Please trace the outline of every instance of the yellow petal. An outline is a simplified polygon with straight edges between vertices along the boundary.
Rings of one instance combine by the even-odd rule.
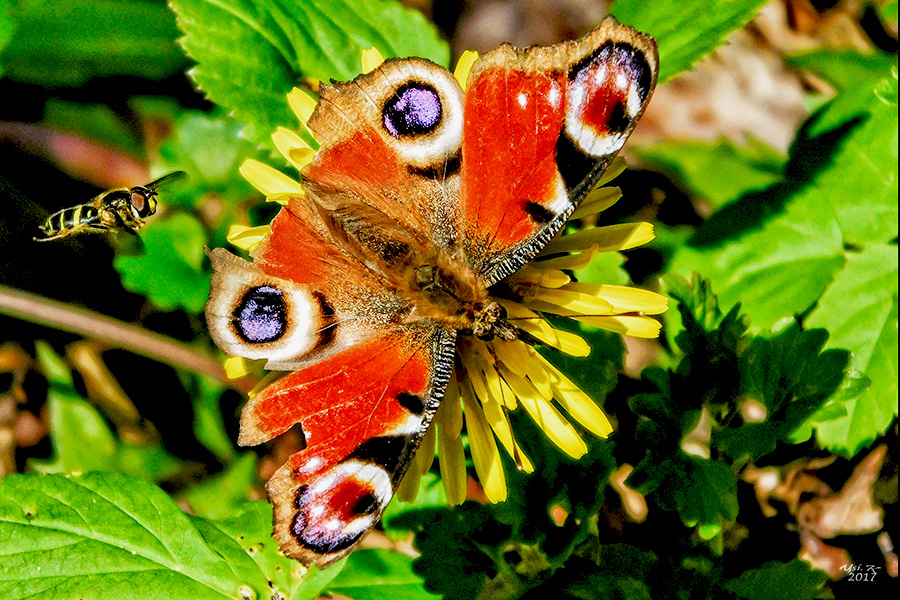
[[[270,227],[266,225],[254,227],[250,227],[241,225],[232,225],[229,229],[226,239],[236,247],[251,251],[270,233]]]
[[[463,90],[465,90],[469,73],[474,63],[478,60],[479,56],[477,52],[473,50],[466,50],[460,57],[454,70],[454,76]]]
[[[498,366],[504,366],[509,370],[519,376],[524,377],[528,372],[530,358],[527,352],[527,346],[523,343],[519,341],[509,341],[500,339],[496,339],[491,342],[498,359]]]
[[[556,332],[543,317],[521,304],[507,300],[498,300],[499,304],[507,311],[507,320],[517,327],[543,340],[556,342]]]
[[[587,446],[572,426],[559,412],[553,405],[546,401],[530,397],[522,397],[518,400],[534,421],[559,448],[574,458],[579,458],[587,452]]]
[[[534,471],[533,466],[515,441],[510,423],[506,413],[504,412],[500,401],[495,398],[482,399],[483,413],[488,424],[511,458],[521,465],[522,470],[529,473]],[[512,395],[513,391],[507,387],[506,393]]]
[[[549,288],[558,288],[572,281],[570,277],[563,272],[557,269],[535,268],[529,265],[526,265],[513,275],[507,278],[506,281],[512,283],[534,285]]]
[[[619,156],[616,156],[598,181],[596,187],[604,186],[612,180],[619,176],[626,169],[627,165],[625,159]]]
[[[446,429],[448,435],[459,437],[463,424],[462,408],[460,402],[460,395],[455,373],[451,375],[444,397],[440,403],[435,419]]]
[[[507,494],[506,484],[498,449],[494,437],[481,408],[476,401],[474,393],[466,380],[461,385],[461,391],[471,451],[475,468],[486,495],[491,502],[501,502],[506,500]]]
[[[250,373],[250,370],[248,360],[242,357],[229,357],[224,363],[224,367],[226,375],[229,379],[236,379],[244,376]]]
[[[379,66],[384,62],[384,58],[378,49],[374,47],[372,47],[362,51],[361,58],[361,72],[367,74]]]
[[[668,307],[666,297],[651,291],[633,287],[604,284],[592,284],[573,282],[565,287],[565,290],[600,298],[611,305],[614,313],[625,313],[638,312],[648,314],[660,314],[666,311]]]
[[[414,463],[411,467],[417,467],[422,476],[429,471],[434,462],[436,443],[436,429],[432,423],[426,431],[414,456]]]
[[[572,382],[549,362],[545,361],[546,370],[551,373],[551,384],[553,388],[555,400],[577,421],[591,432],[601,437],[607,437],[613,430],[611,423],[600,407],[582,390]]]
[[[278,194],[273,194],[266,197],[266,202],[272,202],[277,203],[283,206],[288,204],[291,197],[297,196],[297,194],[287,193],[276,193]]]
[[[634,337],[652,339],[659,337],[661,326],[660,322],[650,317],[640,316],[607,316],[603,317],[583,317],[579,319],[582,323],[617,333]]]
[[[414,463],[408,469],[406,473],[403,477],[397,489],[396,496],[400,501],[409,503],[415,501],[420,487],[421,473]]]
[[[562,289],[552,289],[540,288],[533,291],[533,299],[578,313],[592,315],[599,314],[603,315],[615,312],[611,303],[595,294],[577,289],[572,289],[572,283]]]
[[[305,127],[313,113],[317,105],[317,101],[304,91],[295,87],[288,94],[288,103],[302,125]]]
[[[579,219],[592,214],[597,214],[606,210],[615,204],[622,196],[621,189],[617,187],[595,187],[582,201],[578,207],[569,218],[572,219]]]
[[[312,161],[316,151],[309,146],[305,141],[292,131],[283,127],[279,127],[272,135],[272,139],[276,147],[279,151],[298,171],[303,169],[308,163]]]
[[[271,167],[252,159],[247,159],[239,169],[241,175],[259,191],[267,196],[284,193],[300,196],[306,194],[301,184]]]
[[[464,451],[461,437],[457,432],[455,436],[443,422],[438,422],[438,454],[441,477],[447,500],[450,505],[460,505],[465,499],[467,491],[466,487],[467,477]],[[454,403],[459,405],[458,397]]]
[[[644,222],[640,223],[631,223],[589,228],[553,239],[540,253],[546,255],[587,249],[595,244],[601,252],[623,250],[646,244],[654,238],[653,225],[649,223]]]
[[[560,269],[577,270],[588,266],[593,259],[600,253],[597,245],[593,245],[586,250],[579,252],[544,260],[536,260],[529,263],[529,266],[536,269]]]

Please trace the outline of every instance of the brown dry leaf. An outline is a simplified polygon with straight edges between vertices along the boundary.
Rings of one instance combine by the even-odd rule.
[[[867,456],[854,470],[852,474],[838,494],[825,497],[815,498],[800,505],[797,515],[798,522],[802,530],[812,533],[823,539],[830,539],[839,535],[873,533],[883,529],[884,511],[874,503],[873,484],[877,479],[886,454],[887,445],[880,445]]]
[[[811,533],[801,530],[800,536],[801,544],[801,550],[799,554],[799,558],[809,563],[812,567],[823,571],[833,579],[838,579],[847,573],[841,568],[852,563],[849,553],[845,549],[825,544],[819,537]]]
[[[629,464],[622,464],[613,474],[610,479],[610,484],[620,497],[624,508],[630,520],[634,522],[641,523],[646,520],[648,513],[648,507],[645,497],[625,484],[626,480],[633,470],[633,466]]]

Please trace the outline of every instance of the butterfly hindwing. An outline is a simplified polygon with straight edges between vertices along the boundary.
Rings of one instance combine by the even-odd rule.
[[[380,337],[360,344],[281,379],[253,398],[243,410],[241,444],[257,444],[299,424],[308,446],[289,458],[270,480],[266,488],[275,510],[275,535],[283,551],[308,563],[324,566],[343,556],[373,527],[390,500],[438,406],[452,366],[454,333],[434,329]]]

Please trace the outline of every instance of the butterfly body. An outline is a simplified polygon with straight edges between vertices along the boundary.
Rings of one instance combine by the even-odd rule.
[[[502,279],[522,267],[557,233],[619,149],[644,108],[655,83],[657,61],[654,41],[610,19],[580,41],[522,51],[504,45],[475,63],[464,92],[451,73],[424,59],[394,59],[351,82],[322,87],[318,104],[307,125],[322,147],[301,171],[304,194],[293,194],[248,263],[219,248],[210,252],[215,274],[206,314],[213,338],[227,354],[267,360],[267,368],[294,371],[253,396],[242,413],[240,444],[261,444],[299,423],[307,447],[290,458],[266,486],[275,510],[275,534],[284,552],[305,562],[325,566],[345,555],[377,521],[394,492],[441,401],[454,366],[457,339],[468,336],[509,340],[526,337],[504,314]]]

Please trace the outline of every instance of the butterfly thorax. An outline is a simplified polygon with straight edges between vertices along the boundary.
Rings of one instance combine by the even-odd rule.
[[[514,340],[515,335],[512,329],[504,320],[505,312],[499,304],[491,298],[483,279],[462,260],[445,252],[438,252],[432,260],[426,260],[412,266],[410,292],[407,300],[412,308],[406,320],[413,321],[425,319],[438,322],[464,333],[469,333],[485,339],[498,336]]]

